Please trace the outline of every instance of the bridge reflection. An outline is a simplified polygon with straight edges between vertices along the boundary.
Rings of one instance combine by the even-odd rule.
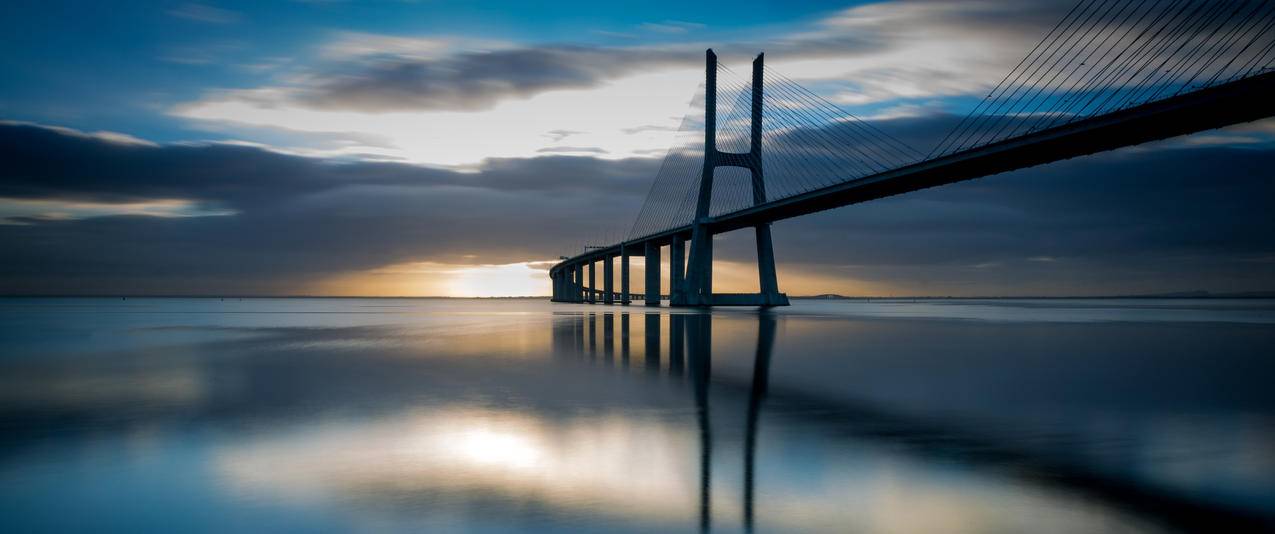
[[[684,385],[693,400],[699,440],[699,521],[701,530],[710,531],[713,521],[713,463],[715,442],[711,392],[747,395],[742,441],[743,476],[740,525],[748,532],[756,525],[758,433],[768,402],[777,406],[768,409],[785,421],[804,420],[835,429],[844,436],[888,444],[915,456],[957,462],[1034,485],[1062,491],[1120,510],[1172,530],[1212,530],[1232,532],[1265,532],[1274,524],[1271,518],[1205,502],[1036,451],[1019,448],[950,420],[939,423],[869,405],[817,397],[799,389],[772,388],[770,377],[778,327],[784,316],[761,310],[755,313],[730,315],[728,331],[734,343],[739,343],[738,319],[756,324],[745,329],[756,333],[749,381],[729,376],[713,377],[714,313],[706,312],[625,313],[555,313],[552,341],[555,354],[615,366],[614,351],[618,345],[621,366],[627,369],[638,356],[629,343],[632,322],[640,315],[642,373],[634,374]],[[618,321],[620,333],[617,341],[615,330]]]
[[[708,313],[663,314],[641,313],[643,324],[643,366],[647,375],[659,376],[664,370],[671,379],[688,379],[693,396],[699,433],[699,490],[700,528],[706,531],[712,527],[712,474],[713,440],[709,390],[712,379],[712,349],[713,315]],[[616,344],[615,325],[617,318],[620,325],[619,349],[621,366],[628,368],[632,357],[629,340],[631,314],[625,313],[567,315],[566,320],[555,321],[553,342],[556,354],[574,354],[596,361],[600,351],[606,364],[614,364],[613,353]],[[743,525],[748,532],[753,530],[755,470],[758,425],[767,387],[770,362],[775,337],[776,319],[773,315],[762,312],[757,314],[757,339],[751,386],[748,398],[744,454]],[[662,320],[667,316],[668,335],[662,335]],[[664,366],[662,357],[666,347],[669,362]],[[602,316],[600,334],[598,327],[598,315]]]

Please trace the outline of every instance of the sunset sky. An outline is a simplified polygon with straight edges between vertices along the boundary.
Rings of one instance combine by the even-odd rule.
[[[0,79],[0,294],[327,295],[547,296],[549,264],[589,243],[610,243],[627,234],[703,74],[703,50],[711,46],[742,73],[750,56],[764,51],[769,65],[880,128],[926,151],[996,83],[1072,5],[1073,1],[765,2],[496,2],[299,0],[290,2],[78,2],[18,0],[0,4],[2,68]],[[775,223],[774,238],[781,289],[792,295],[835,292],[862,295],[1070,295],[1275,290],[1275,122],[1264,121],[1045,166]],[[720,236],[716,287],[722,291],[754,289],[750,231]]]

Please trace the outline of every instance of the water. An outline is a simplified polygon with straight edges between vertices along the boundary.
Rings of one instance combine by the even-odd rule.
[[[1030,532],[1263,531],[1275,525],[1275,362],[1275,300],[1144,300],[802,301],[771,314],[731,309],[706,314],[512,300],[349,299],[0,299],[0,529],[7,532],[92,531],[635,531]]]

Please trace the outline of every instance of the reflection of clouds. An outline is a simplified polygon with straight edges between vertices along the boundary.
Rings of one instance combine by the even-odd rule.
[[[375,511],[392,502],[419,512],[422,508],[469,509],[470,504],[499,515],[493,501],[513,507],[538,506],[574,516],[604,516],[646,524],[693,523],[698,513],[697,431],[652,419],[614,415],[556,420],[523,413],[451,405],[435,411],[411,413],[367,423],[337,422],[234,444],[220,451],[213,461],[229,487],[245,496],[274,498],[317,506],[342,501]],[[1012,485],[955,467],[948,468],[902,459],[883,449],[836,442],[813,444],[827,438],[788,433],[762,436],[756,522],[761,529],[890,532],[963,532],[1018,531],[1046,532],[1145,531],[1147,527],[1105,507],[1044,489]],[[712,505],[714,526],[734,529],[742,511],[739,446],[731,443],[715,450]]]
[[[178,405],[191,404],[204,398],[207,390],[202,374],[193,367],[172,367],[154,368],[126,367],[122,368],[73,368],[31,371],[25,370],[11,370],[0,374],[0,405],[8,408],[34,406],[45,409],[53,407],[66,408],[98,409],[123,405],[150,404]]]
[[[1275,420],[1254,415],[1230,417],[1204,416],[1179,414],[1135,422],[1127,422],[1127,426],[1138,425],[1141,439],[1128,457],[1123,458],[1126,468],[1157,484],[1188,491],[1206,489],[1215,495],[1226,494],[1232,500],[1251,500],[1255,502],[1268,502],[1275,497],[1275,490],[1268,482],[1275,479]]]
[[[606,418],[557,422],[522,414],[456,407],[380,420],[369,424],[332,424],[235,446],[221,452],[215,462],[231,487],[246,493],[275,495],[287,500],[352,500],[371,503],[406,496],[469,497],[476,501],[492,495],[511,501],[539,501],[560,508],[587,511],[603,505],[608,513],[648,519],[690,517],[694,505],[686,496],[695,492],[690,466],[693,435],[652,421]]]

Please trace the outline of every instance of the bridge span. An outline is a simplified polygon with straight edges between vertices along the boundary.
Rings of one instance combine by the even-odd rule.
[[[926,157],[851,115],[833,116],[827,109],[795,112],[783,106],[821,107],[827,102],[765,67],[762,54],[753,61],[751,80],[730,85],[737,93],[738,120],[723,120],[727,141],[748,150],[735,152],[718,150],[718,73],[724,69],[711,49],[706,52],[706,79],[703,102],[703,142],[680,150],[672,149],[632,232],[625,240],[568,257],[550,269],[554,301],[620,304],[642,299],[649,307],[661,305],[661,248],[669,248],[668,298],[671,306],[781,306],[789,303],[778,287],[770,227],[771,222],[938,186],[1275,116],[1275,42],[1270,31],[1275,24],[1275,3],[1261,3],[1251,12],[1246,2],[1181,4],[1181,11],[1138,7],[1104,23],[1092,22],[1088,31],[1066,30],[1088,13],[1083,1]],[[712,235],[751,227],[755,231],[760,292],[748,294],[715,293],[712,288]],[[735,206],[715,209],[717,168],[734,167],[747,171],[750,178],[734,194]],[[644,256],[645,292],[630,292],[630,257]],[[779,162],[780,181],[768,178],[762,163]],[[768,97],[779,104],[777,118],[766,117]],[[602,286],[598,288],[595,266],[602,263]],[[767,81],[777,81],[776,96],[768,94]],[[1200,23],[1201,9],[1211,9],[1212,17]],[[780,148],[779,154],[763,153],[763,146]],[[619,285],[616,289],[615,262],[619,262]],[[1085,21],[1102,20],[1091,12]]]

